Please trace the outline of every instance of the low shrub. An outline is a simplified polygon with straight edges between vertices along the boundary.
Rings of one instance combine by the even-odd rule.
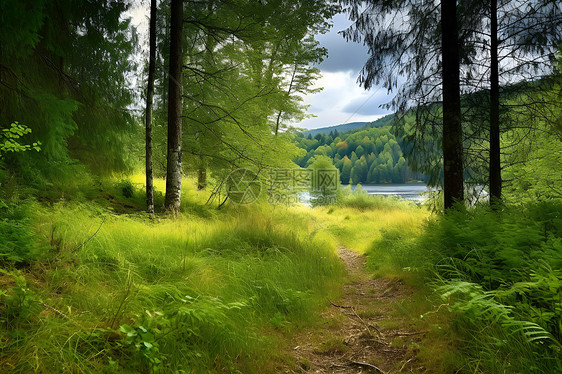
[[[341,189],[338,192],[337,201],[336,205],[340,207],[347,207],[356,209],[360,211],[379,209],[377,210],[383,210],[407,208],[415,205],[414,203],[395,196],[370,195],[358,185],[355,190],[351,190],[351,188]]]
[[[508,207],[498,210],[483,207],[451,212],[428,222],[423,233],[411,248],[414,257],[424,254],[428,259],[426,269],[437,293],[446,307],[456,316],[453,327],[465,338],[463,348],[465,355],[467,372],[478,370],[493,373],[513,372],[542,373],[562,372],[562,363],[557,359],[562,351],[562,303],[562,208],[560,200],[528,205],[524,207]]]
[[[30,215],[30,202],[25,202],[4,201],[0,199],[0,263],[3,267],[11,264],[24,265],[29,263],[35,255],[34,244],[34,239]]]

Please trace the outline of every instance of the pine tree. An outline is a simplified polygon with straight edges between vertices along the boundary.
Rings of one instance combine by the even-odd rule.
[[[370,56],[359,76],[360,83],[367,89],[381,82],[388,90],[398,88],[398,76],[407,76],[406,81],[391,104],[398,113],[396,126],[400,126],[411,107],[416,109],[416,118],[413,135],[410,140],[423,148],[424,138],[436,139],[440,135],[442,140],[443,161],[445,170],[443,184],[446,208],[450,208],[456,200],[460,202],[464,199],[462,148],[462,133],[460,112],[459,41],[456,1],[443,0],[438,8],[433,2],[419,1],[375,1],[365,4],[358,0],[339,0],[347,8],[350,18],[355,23],[343,33],[346,39],[365,43],[369,48]],[[443,106],[442,116],[435,108],[435,103]],[[444,34],[439,31],[448,30]],[[436,131],[441,128],[441,134]]]
[[[489,184],[490,204],[496,204],[502,200],[502,170],[509,166],[507,157],[518,143],[531,140],[512,136],[512,141],[501,140],[501,134],[512,128],[523,127],[527,128],[529,133],[535,128],[538,118],[547,122],[552,118],[551,109],[558,105],[544,94],[552,89],[554,82],[550,76],[553,70],[552,62],[558,50],[558,46],[562,36],[562,10],[557,2],[552,0],[504,1],[492,0],[488,2],[474,2],[472,7],[463,10],[471,20],[463,27],[470,30],[471,38],[464,42],[473,52],[473,58],[465,63],[467,72],[467,91],[472,92],[463,102],[466,114],[466,126],[471,131],[467,136],[469,146],[470,168],[483,175],[472,175],[475,184]],[[482,154],[487,154],[487,159],[478,160]],[[482,72],[489,70],[488,76],[482,76]],[[484,90],[488,95],[481,95]],[[480,140],[475,144],[474,139]]]
[[[460,95],[460,64],[456,0],[441,0],[441,30],[447,31],[441,33],[442,37],[441,53],[442,57],[443,97],[443,153],[444,175],[443,187],[444,195],[444,205],[446,209],[453,207],[455,203],[464,201],[464,192],[463,153]]]
[[[2,19],[0,23],[0,114],[9,122],[0,124],[7,127],[13,119],[30,127],[34,135],[43,145],[40,156],[29,153],[23,157],[31,159],[27,164],[36,167],[39,175],[49,176],[50,171],[57,170],[57,179],[74,168],[78,159],[92,170],[100,173],[126,169],[128,165],[129,147],[136,127],[128,107],[133,103],[133,89],[129,88],[127,79],[134,70],[132,54],[136,37],[125,16],[128,2],[119,0],[101,3],[91,0],[77,2],[72,0],[40,1],[24,0],[18,1],[0,0]],[[19,169],[14,162],[10,167]]]
[[[350,182],[351,172],[353,166],[351,161],[346,155],[343,159],[343,163],[342,170],[340,174],[340,179],[342,184],[347,184]]]

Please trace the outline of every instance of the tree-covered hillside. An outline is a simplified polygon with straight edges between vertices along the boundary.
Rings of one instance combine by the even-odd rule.
[[[362,128],[368,125],[368,122],[350,122],[352,123],[347,123],[333,126],[325,127],[309,130],[303,131],[302,133],[306,138],[309,134],[313,137],[319,134],[329,134],[330,132],[334,133],[337,132],[342,133],[340,132],[345,132]]]
[[[334,165],[339,169],[341,182],[345,184],[370,183],[404,183],[426,179],[423,174],[412,171],[409,167],[403,151],[405,145],[402,138],[398,138],[391,132],[391,126],[373,127],[379,121],[376,121],[361,129],[348,131],[341,134],[336,130],[327,134],[318,134],[313,137],[310,133],[306,137],[302,134],[298,134],[295,140],[299,147],[306,151],[305,155],[295,160],[300,167],[308,167],[319,157],[329,157]]]

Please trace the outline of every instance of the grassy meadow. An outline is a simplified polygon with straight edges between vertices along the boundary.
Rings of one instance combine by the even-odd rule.
[[[6,184],[10,197],[2,201],[0,227],[0,261],[0,367],[11,373],[46,372],[91,373],[136,372],[243,373],[275,373],[295,366],[288,343],[302,327],[315,328],[322,310],[342,295],[344,284],[351,282],[335,250],[341,246],[366,255],[368,269],[374,277],[401,279],[412,291],[412,297],[391,304],[395,314],[424,335],[412,348],[426,373],[552,373],[559,370],[561,304],[560,205],[556,201],[505,207],[495,212],[486,207],[463,209],[443,215],[433,214],[425,207],[396,198],[371,196],[362,191],[342,191],[336,204],[316,207],[272,205],[262,202],[246,206],[228,204],[219,209],[206,203],[210,193],[196,190],[193,180],[183,181],[182,211],[174,216],[142,212],[144,202],[143,175],[134,175],[93,183],[53,185],[37,197],[22,198],[23,192]],[[156,191],[164,190],[163,180],[156,180]],[[156,193],[157,206],[163,204],[162,193]]]
[[[150,216],[141,212],[118,214],[111,206],[132,211],[143,194],[131,183],[115,182],[116,191],[101,193],[107,205],[65,200],[46,205],[35,201],[3,207],[28,217],[24,228],[31,230],[32,236],[16,238],[23,233],[10,218],[2,221],[15,238],[30,246],[11,267],[6,260],[1,273],[2,293],[0,297],[1,325],[1,366],[14,373],[63,371],[70,372],[275,372],[275,366],[284,361],[279,353],[283,343],[274,337],[279,334],[289,334],[301,325],[314,323],[314,315],[331,299],[337,299],[344,272],[335,252],[336,243],[329,235],[317,229],[311,217],[304,211],[261,205],[246,207],[233,206],[220,211],[202,204],[207,196],[192,189],[188,182],[184,188],[185,212],[174,217]],[[134,194],[127,199],[123,195],[132,184]]]

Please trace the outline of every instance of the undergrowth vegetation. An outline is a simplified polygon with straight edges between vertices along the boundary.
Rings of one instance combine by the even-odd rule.
[[[63,200],[47,205],[31,200],[22,203],[9,203],[2,207],[2,261],[0,305],[0,367],[15,373],[60,371],[73,372],[275,372],[275,366],[283,361],[275,335],[289,333],[304,324],[314,323],[314,313],[324,306],[329,298],[337,298],[344,271],[335,254],[335,241],[316,229],[308,214],[279,207],[256,205],[249,208],[231,207],[220,212],[200,204],[205,198],[190,190],[192,198],[184,200],[185,212],[174,217],[152,217],[142,213],[133,213],[136,199],[143,198],[132,179],[127,182],[106,183],[111,192],[100,193],[100,204]],[[131,214],[117,214],[114,206],[125,207]]]
[[[276,372],[287,367],[286,338],[306,325],[314,327],[319,312],[332,300],[337,300],[346,274],[335,253],[338,245],[366,254],[368,269],[376,276],[400,278],[415,289],[416,294],[397,307],[424,336],[414,350],[429,372],[488,373],[562,373],[562,230],[562,202],[558,200],[504,206],[495,210],[481,206],[434,215],[420,205],[393,198],[369,196],[363,191],[340,191],[337,204],[313,207],[256,204],[246,207],[229,205],[220,210],[205,204],[209,196],[189,182],[183,184],[182,212],[174,216],[150,215],[140,212],[144,197],[142,176],[130,175],[83,186],[78,184],[34,198],[22,199],[16,188],[0,202],[0,366],[13,373],[62,371],[69,372]],[[163,181],[155,180],[157,206],[162,204]]]
[[[433,254],[437,292],[456,318],[454,326],[464,338],[464,346],[469,368],[480,368],[487,372],[507,372],[547,373],[562,372],[562,363],[559,359],[562,352],[562,227],[562,204],[559,200],[532,204],[522,207],[509,207],[497,212],[484,208],[461,212],[452,212],[439,220],[431,222],[418,242],[419,250]]]
[[[374,195],[369,195],[366,191],[362,189],[361,185],[357,185],[356,189],[352,190],[350,184],[347,187],[339,190],[336,206],[356,209],[360,211],[370,210],[387,211],[411,210],[416,206],[414,202],[406,200],[396,196]]]
[[[464,373],[549,373],[562,372],[562,364],[559,358],[562,352],[562,205],[559,199],[522,206],[507,206],[499,210],[481,207],[452,211],[428,220],[420,235],[398,229],[384,230],[368,251],[369,262],[373,271],[385,263],[396,271],[412,274],[421,282],[425,282],[433,295],[434,308],[421,317],[430,319],[453,333],[458,351],[446,370]]]

